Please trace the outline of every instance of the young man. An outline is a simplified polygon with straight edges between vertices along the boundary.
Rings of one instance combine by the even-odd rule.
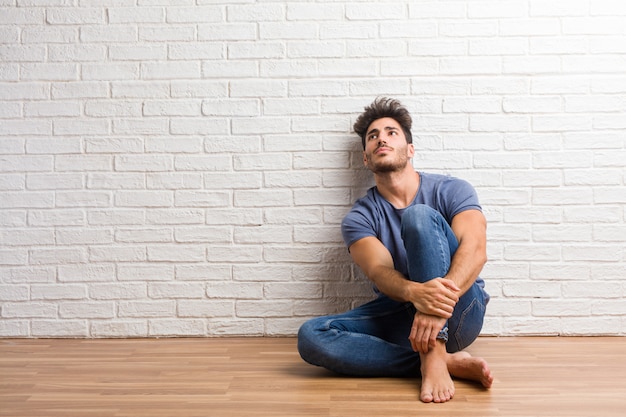
[[[489,389],[494,379],[486,362],[463,351],[480,333],[489,296],[484,290],[484,281],[478,276],[486,260],[486,222],[474,190],[470,184],[462,180],[441,175],[416,172],[411,161],[415,151],[412,143],[410,114],[396,99],[379,98],[366,108],[354,124],[354,130],[362,139],[364,164],[374,175],[376,185],[357,201],[342,222],[342,233],[353,260],[374,284],[378,298],[347,313],[313,319],[301,326],[298,336],[298,348],[303,360],[342,374],[357,376],[422,376],[420,399],[424,402],[447,402],[455,393],[452,376],[477,381]]]

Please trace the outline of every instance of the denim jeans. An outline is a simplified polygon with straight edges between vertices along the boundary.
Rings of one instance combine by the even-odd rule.
[[[301,357],[307,362],[344,375],[376,377],[380,376],[397,377],[418,376],[420,372],[420,355],[413,351],[408,338],[416,310],[412,303],[395,301],[381,293],[376,299],[345,313],[312,319],[302,325],[298,334],[298,349]],[[451,259],[458,247],[458,241],[444,218],[436,211],[424,205],[417,205],[407,208],[402,218],[402,238],[407,251],[409,278],[417,282],[425,282],[436,277],[444,277],[450,266]],[[441,337],[446,338],[446,350],[451,353],[464,349],[476,339],[482,327],[488,296],[483,289],[484,283],[479,278],[456,304],[452,317],[447,320],[447,335],[440,333]]]

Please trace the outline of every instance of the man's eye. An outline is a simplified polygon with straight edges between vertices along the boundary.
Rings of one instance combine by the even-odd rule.
[[[369,140],[377,139],[378,135],[371,135],[369,138]]]

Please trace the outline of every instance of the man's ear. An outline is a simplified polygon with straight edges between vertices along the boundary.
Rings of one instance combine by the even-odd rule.
[[[407,147],[407,156],[412,159],[415,153],[415,149],[413,144],[411,142]]]
[[[367,166],[368,162],[366,153],[364,150],[362,154],[363,156],[363,160],[364,166],[368,167]]]

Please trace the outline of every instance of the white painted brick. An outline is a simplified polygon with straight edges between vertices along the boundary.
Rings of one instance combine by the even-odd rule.
[[[118,45],[113,45],[109,47],[109,55],[111,60],[116,61],[134,61],[157,60],[165,60],[167,57],[167,47],[164,45],[155,45],[151,44],[143,45],[130,44],[128,45],[120,44]]]
[[[292,234],[291,227],[287,226],[267,225],[260,225],[262,226],[248,227],[236,226],[234,232],[234,242],[238,244],[250,244],[283,243],[290,243]]]
[[[235,281],[254,282],[283,281],[292,281],[292,267],[283,265],[278,265],[276,266],[259,264],[261,265],[233,265],[233,278]]]
[[[311,24],[299,22],[297,23],[288,23],[282,22],[278,23],[268,22],[267,23],[261,22],[259,25],[259,39],[268,39],[273,40],[277,39],[284,40],[292,40],[315,39],[317,35],[317,24]]]
[[[125,64],[117,63],[112,64],[100,63],[98,64],[84,64],[81,66],[82,72],[82,79],[87,80],[131,80],[139,78],[139,65],[136,63]],[[118,103],[112,103],[108,102],[109,106],[114,106]],[[120,114],[123,115],[131,115],[129,114]]]
[[[56,193],[56,206],[61,208],[82,207],[106,207],[110,205],[112,199],[110,193],[106,192],[88,191],[60,191]]]
[[[562,111],[562,100],[558,97],[551,97],[543,96],[539,97],[533,96],[528,96],[524,97],[520,96],[521,97],[505,97],[502,103],[502,109],[508,113],[554,113]]]
[[[227,14],[229,22],[230,21],[261,22],[268,21],[278,21],[284,19],[286,14],[286,9],[284,5],[278,4],[256,4],[254,5],[241,5],[227,6]]]
[[[112,319],[115,315],[115,304],[112,302],[61,302],[59,308],[59,317],[63,319]]]
[[[253,246],[249,245],[241,246],[218,246],[212,245],[208,253],[208,260],[211,262],[223,262],[228,263],[232,262],[243,263],[257,263],[263,261],[263,248],[259,246]]]
[[[50,208],[54,206],[53,200],[54,198],[52,194],[48,192],[5,192],[1,201],[0,202],[0,208]]]
[[[145,247],[141,246],[120,246],[116,247],[108,246],[98,246],[89,248],[89,260],[95,262],[141,262],[147,260]]]
[[[263,300],[259,301],[245,300],[241,300],[236,302],[236,313],[237,317],[245,318],[246,317],[291,317],[293,314],[293,305],[292,301]]]
[[[47,63],[45,64],[25,64],[21,66],[21,78],[25,80],[52,81],[72,81],[78,79],[78,66],[75,64],[59,64]]]
[[[592,202],[593,197],[592,190],[585,188],[562,188],[560,189],[535,189],[533,195],[533,203],[541,205],[543,204],[552,205],[573,205],[588,204]]]
[[[287,20],[305,20],[322,21],[322,22],[342,20],[344,15],[344,7],[340,4],[323,4],[287,3],[287,14],[286,16]]]
[[[227,134],[229,129],[228,120],[224,119],[211,118],[203,120],[199,118],[176,118],[171,120],[170,125],[170,133],[176,135],[190,135]]]
[[[112,320],[108,321],[93,321],[90,328],[90,335],[97,338],[111,338],[146,337],[148,336],[147,323],[144,321],[121,321]]]
[[[172,207],[174,200],[174,196],[172,192],[166,191],[120,191],[115,194],[115,205],[118,207]]]
[[[252,208],[238,208],[234,209],[230,208],[226,208],[220,209],[212,208],[208,211],[207,209],[206,222],[208,224],[220,225],[225,223],[233,225],[258,225],[262,223],[262,215],[260,209]]]
[[[224,207],[228,206],[231,199],[230,193],[225,192],[203,191],[177,191],[175,194],[175,205],[179,207],[207,207],[211,208],[218,207]]]
[[[234,317],[234,301],[210,300],[179,300],[178,305],[178,317],[185,317],[210,318],[217,317]]]
[[[175,229],[175,241],[183,243],[230,243],[232,240],[232,231],[230,226],[224,226],[220,227],[214,226],[195,226],[190,228],[180,227]]]
[[[105,60],[107,52],[105,46],[67,45],[57,45],[49,47],[49,60],[55,62],[68,62],[72,63],[79,62],[100,62]]]
[[[115,266],[107,264],[90,264],[86,265],[80,264],[59,266],[58,271],[59,281],[66,282],[92,282],[113,281],[115,278]]]
[[[171,316],[174,314],[176,307],[176,302],[173,300],[152,300],[148,301],[122,301],[118,302],[118,317],[123,318],[143,318],[166,317]]]
[[[87,188],[100,190],[105,189],[111,190],[128,189],[145,189],[145,177],[143,174],[135,173],[92,173],[88,175],[87,182]]]
[[[148,260],[152,262],[199,262],[205,260],[206,256],[204,248],[202,246],[190,245],[160,245],[158,246],[148,246],[147,250]]]
[[[144,217],[143,210],[136,209],[138,210],[119,209],[109,210],[103,209],[105,210],[91,210],[88,214],[87,218],[89,224],[96,225],[112,225],[121,226],[142,224]]]
[[[264,319],[240,319],[236,318],[232,319],[214,319],[209,321],[209,329],[212,334],[224,336],[261,335],[265,334],[264,327]]]
[[[149,224],[161,224],[165,225],[172,224],[202,224],[204,219],[204,211],[201,209],[155,209],[146,211],[146,222]]]
[[[133,119],[126,119],[114,120],[112,130],[114,134],[125,135],[139,134],[152,135],[163,135],[168,133],[168,120],[164,118],[142,118],[144,119],[135,118]]]
[[[27,267],[22,267],[12,268],[7,271],[7,282],[14,283],[51,283],[56,281],[56,271],[54,267],[35,267],[29,266]]]
[[[588,52],[588,45],[583,39],[577,38],[566,38],[552,37],[546,38],[540,38],[532,39],[530,45],[530,50],[531,54],[540,54],[544,55],[551,54],[583,54]]]
[[[174,279],[174,266],[167,264],[141,264],[137,263],[132,265],[119,265],[117,276],[120,281],[135,281],[139,282],[162,281],[169,281]]]
[[[125,7],[123,8],[111,7],[107,9],[109,22],[114,24],[139,23],[160,23],[164,21],[165,17],[165,11],[163,8],[151,7],[143,7],[139,8],[135,7]]]
[[[10,302],[29,301],[29,287],[25,285],[4,285],[3,283],[0,287],[0,300],[4,302]]]
[[[202,148],[202,139],[197,137],[181,138],[174,140],[170,137],[157,137],[150,137],[144,141],[145,150],[149,153],[198,153]]]
[[[206,293],[209,298],[222,299],[261,299],[263,296],[263,285],[260,283],[247,283],[217,282],[215,283],[208,283],[207,286]]]
[[[149,335],[153,337],[156,336],[204,336],[206,333],[206,324],[204,320],[178,319],[161,319],[155,320],[153,319],[148,321],[149,331]]]
[[[211,281],[231,280],[231,266],[220,265],[198,264],[192,265],[176,266],[176,279],[190,281],[190,280]]]
[[[350,3],[346,5],[346,16],[348,20],[357,20],[402,19],[406,17],[408,13],[406,6],[400,3],[363,4],[358,4]]]
[[[34,120],[27,121],[17,119],[19,120],[0,120],[0,135],[42,135],[51,136],[53,129],[52,122],[48,120],[40,120],[32,121]]]
[[[297,247],[291,246],[287,247],[279,246],[269,246],[264,251],[264,259],[268,262],[289,262],[312,263],[320,263],[322,260],[322,251],[318,248],[312,248],[309,246]]]
[[[197,189],[201,188],[202,182],[202,178],[200,174],[186,173],[167,173],[163,174],[157,173],[147,175],[147,188],[152,189],[168,189],[172,190],[181,189]]]
[[[26,179],[26,187],[31,190],[48,190],[79,189],[83,187],[83,174],[78,173],[64,174],[52,174],[48,173],[46,174],[34,173],[27,176]]]
[[[3,304],[2,312],[4,317],[11,318],[56,318],[58,310],[57,305],[53,303],[33,302],[24,302],[12,303],[8,302]]]
[[[173,168],[173,162],[172,157],[165,155],[123,155],[121,156],[115,156],[114,163],[115,169],[119,171],[137,171],[141,172],[164,171],[171,171]]]
[[[85,213],[81,210],[30,210],[28,216],[29,225],[42,227],[49,226],[77,226],[85,224]]]
[[[166,21],[169,23],[197,23],[220,22],[224,20],[223,8],[216,6],[196,6],[192,7],[168,7],[167,10]]]
[[[111,127],[109,121],[99,119],[91,120],[83,119],[67,120],[63,119],[54,121],[53,129],[54,135],[65,135],[69,136],[74,135],[105,135],[110,133]]]
[[[184,282],[168,283],[148,283],[148,296],[153,299],[166,299],[171,298],[178,299],[180,298],[187,299],[202,298],[204,291],[204,284],[196,282],[188,283]],[[182,303],[186,303],[186,300]]]
[[[0,48],[0,57],[6,62],[17,62],[21,63],[30,62],[44,62],[46,53],[44,48],[40,46],[29,45],[25,46],[1,45]]]
[[[319,75],[330,78],[339,77],[346,77],[371,76],[378,75],[377,63],[374,59],[345,58],[341,59],[331,59],[324,62],[324,65],[319,67]],[[385,72],[385,68],[381,69],[381,75],[389,76],[392,75],[406,75],[406,71],[402,71],[397,68],[401,65],[408,64],[408,62],[402,62],[398,63],[394,62],[388,65],[389,70]],[[387,64],[389,61],[383,61],[381,65]]]
[[[0,323],[0,336],[5,337],[28,337],[30,332],[29,329],[29,321],[25,320],[2,320]]]
[[[501,73],[502,69],[502,59],[498,57],[451,57],[441,58],[439,65],[440,66],[439,71],[445,75],[487,75],[485,74],[493,75]],[[425,74],[437,72],[434,69]]]
[[[88,336],[88,328],[87,321],[83,320],[33,320],[31,324],[31,335],[34,337],[48,337],[71,338],[84,338]]]
[[[147,291],[145,283],[106,283],[104,284],[94,284],[89,286],[89,298],[96,300],[115,300],[136,299],[147,298]]]
[[[561,248],[556,244],[552,245],[548,244],[541,245],[535,244],[531,245],[525,244],[507,244],[505,247],[505,251],[504,256],[505,260],[520,261],[541,261],[552,262],[560,260],[561,256]]]
[[[141,41],[160,42],[165,41],[194,41],[195,31],[193,26],[184,26],[178,25],[174,26],[162,25],[152,25],[144,27],[138,27],[138,39]]]
[[[595,223],[612,222],[618,222],[621,215],[621,211],[613,207],[604,207],[578,206],[575,211],[569,208],[564,208],[564,219],[570,222],[574,221],[577,222],[591,222]]]

